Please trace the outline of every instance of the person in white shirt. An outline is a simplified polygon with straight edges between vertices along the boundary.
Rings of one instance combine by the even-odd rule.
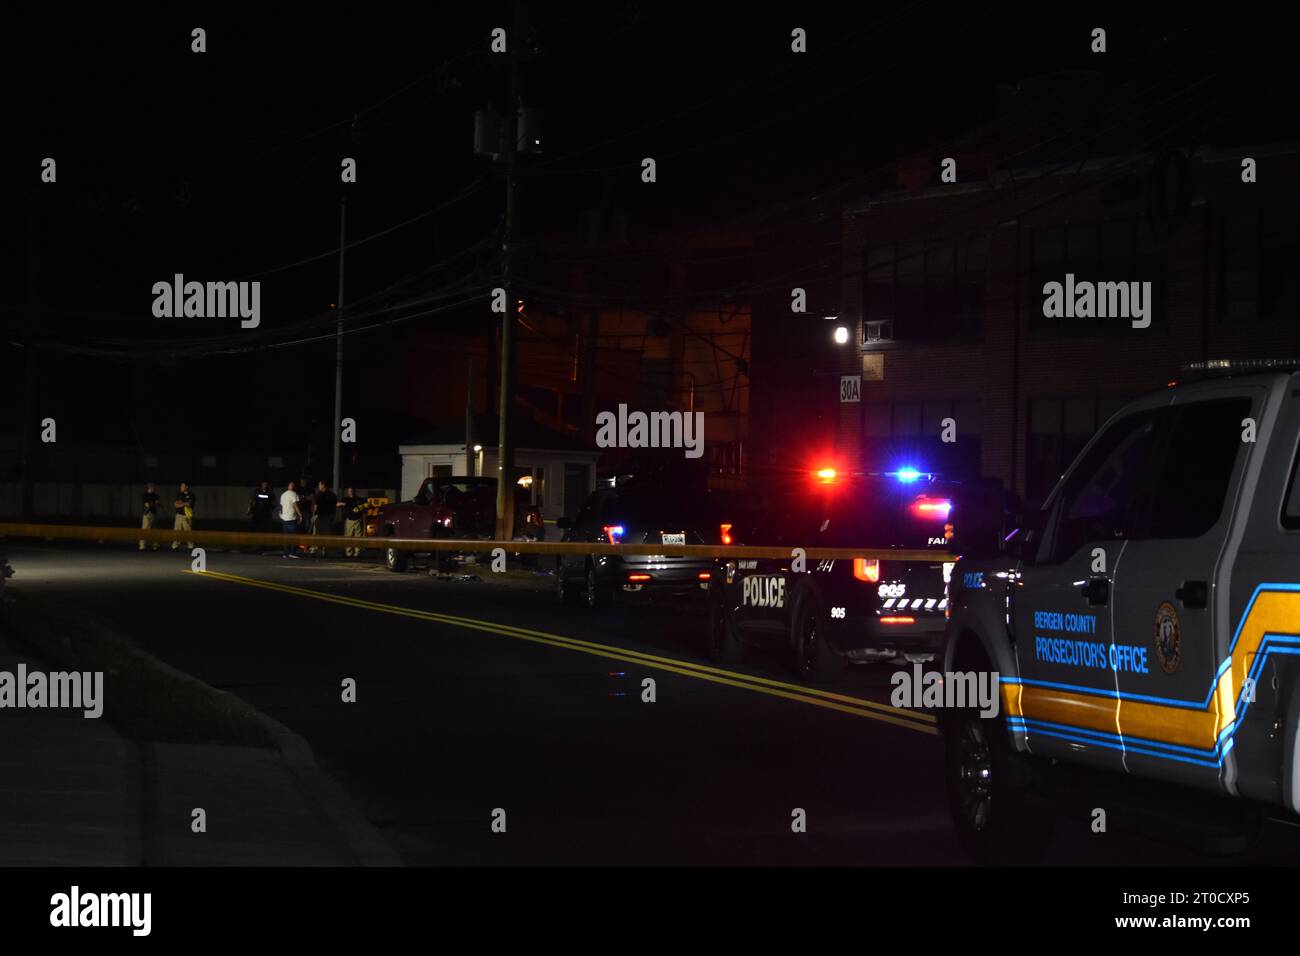
[[[284,534],[292,534],[299,533],[300,529],[301,512],[299,505],[299,496],[295,490],[295,482],[290,480],[286,489],[280,497],[279,516]],[[282,553],[283,557],[299,558],[295,548],[286,542]]]

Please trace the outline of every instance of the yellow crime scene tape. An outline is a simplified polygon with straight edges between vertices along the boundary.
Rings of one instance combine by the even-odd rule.
[[[119,542],[157,541],[231,547],[298,545],[341,548],[394,549],[405,551],[491,552],[500,547],[511,553],[557,555],[636,555],[712,559],[791,559],[794,548],[776,546],[624,544],[477,539],[414,539],[393,537],[264,533],[241,531],[178,531],[167,529],[25,523],[0,523],[0,537]],[[947,552],[921,549],[890,549],[803,547],[805,560],[874,560],[952,562],[958,557]]]

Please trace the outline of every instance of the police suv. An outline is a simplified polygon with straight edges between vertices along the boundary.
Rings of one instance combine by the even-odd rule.
[[[953,565],[941,559],[953,544],[955,486],[909,467],[882,474],[844,473],[828,467],[813,474],[809,488],[782,497],[753,519],[738,544],[772,545],[790,549],[791,557],[776,559],[726,559],[719,561],[710,584],[708,651],[715,662],[735,661],[746,644],[765,640],[783,643],[796,674],[805,680],[823,680],[845,659],[929,661],[942,652],[946,610],[945,580]],[[898,549],[935,551],[936,559],[883,560],[865,557],[848,560],[800,559],[794,549],[820,548]]]
[[[1058,786],[1063,775],[1094,782],[1105,776],[1120,795],[1139,795],[1135,812],[1151,818],[1153,830],[1217,824],[1220,809],[1255,828],[1268,808],[1300,813],[1300,483],[1300,379],[1295,363],[1241,363],[1211,362],[1194,369],[1208,377],[1131,403],[1106,422],[1066,471],[1040,511],[1025,514],[1013,548],[996,560],[961,558],[952,574],[945,672],[996,671],[1000,678],[1000,713],[989,719],[967,710],[944,714],[947,784],[957,833],[970,854],[984,861],[1033,859],[1049,840],[1053,806],[1072,792]],[[1182,820],[1194,806],[1196,820]]]

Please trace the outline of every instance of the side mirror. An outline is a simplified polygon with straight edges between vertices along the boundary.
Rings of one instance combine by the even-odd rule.
[[[573,519],[571,518],[562,516],[556,519],[556,527],[562,529],[569,529],[573,527]]]
[[[1049,517],[1049,512],[1037,508],[1025,507],[1017,511],[1014,515],[1015,528],[1020,529],[1021,533],[1030,532],[1040,532],[1046,528]]]
[[[1034,507],[1023,507],[1010,516],[1011,526],[1003,542],[1003,546],[1006,553],[1023,561],[1032,562],[1037,554],[1040,541],[1050,518],[1050,512]]]

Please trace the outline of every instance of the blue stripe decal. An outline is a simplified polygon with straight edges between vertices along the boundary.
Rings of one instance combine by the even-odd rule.
[[[1051,737],[1089,745],[1209,767],[1220,767],[1234,745],[1236,732],[1243,724],[1244,718],[1252,702],[1243,684],[1235,702],[1235,718],[1223,727],[1212,749],[1194,748],[1131,736],[1020,717],[1008,717],[1008,725],[1013,732]],[[1144,702],[1192,710],[1208,709],[1219,682],[1229,668],[1244,627],[1260,594],[1264,592],[1300,592],[1300,583],[1264,583],[1256,587],[1236,626],[1226,657],[1216,669],[1208,692],[1200,702],[1056,682],[1000,676],[1000,683],[1008,685],[1037,686],[1076,692],[1100,698]],[[1300,634],[1279,634],[1268,632],[1263,635],[1247,676],[1251,686],[1256,688],[1270,654],[1300,655]]]

